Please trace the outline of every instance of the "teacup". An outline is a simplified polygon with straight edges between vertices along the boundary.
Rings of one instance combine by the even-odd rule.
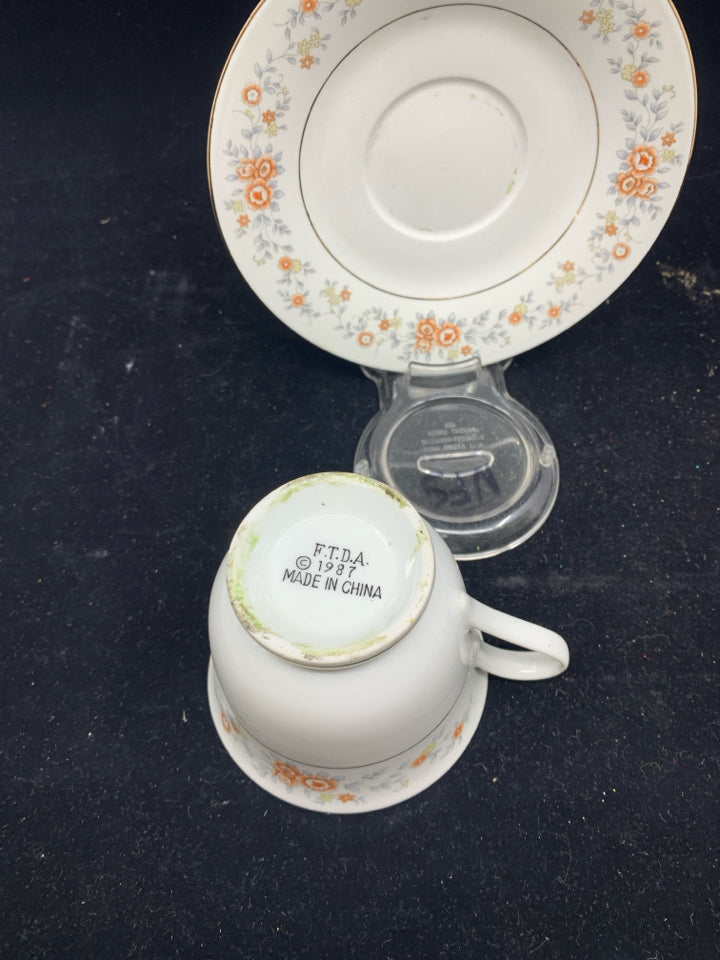
[[[458,567],[446,544],[400,493],[375,480],[349,473],[319,473],[290,482],[265,497],[241,523],[216,577],[210,598],[209,629],[211,651],[209,694],[216,727],[231,755],[250,777],[273,794],[301,806],[346,812],[383,807],[409,797],[430,785],[456,761],[478,724],[484,703],[488,673],[515,680],[545,679],[561,673],[569,663],[568,646],[558,634],[491,608],[468,596]],[[483,632],[523,649],[509,650],[486,643]]]

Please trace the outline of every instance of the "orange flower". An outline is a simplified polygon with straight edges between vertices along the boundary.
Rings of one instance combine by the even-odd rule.
[[[658,184],[656,180],[652,178],[645,178],[638,186],[637,191],[637,195],[643,199],[651,199],[657,192],[658,188]]]
[[[436,338],[439,345],[443,347],[448,347],[458,342],[461,338],[461,330],[459,326],[450,323],[446,323],[436,332]]]
[[[274,160],[271,156],[267,155],[259,159],[256,163],[257,174],[258,178],[268,181],[274,178],[277,174],[277,168]]]
[[[374,335],[371,331],[365,330],[359,334],[357,339],[359,344],[364,347],[370,346],[374,340]]]
[[[418,338],[427,339],[434,339],[437,329],[436,319],[429,317],[418,322],[416,329],[416,334]]]
[[[605,229],[605,233],[610,236],[615,236],[618,232],[618,226],[614,223],[608,223]]]
[[[275,763],[273,775],[278,777],[279,780],[288,786],[295,787],[302,781],[302,774],[295,766],[281,761],[276,760]]]
[[[461,352],[464,356],[468,356],[473,353],[473,348],[469,345],[467,344],[462,347]]]
[[[379,322],[381,323],[379,324],[381,331],[386,331],[390,329],[392,325],[390,320],[386,318]]]
[[[464,725],[463,721],[457,725],[453,734],[453,738],[456,739],[460,737],[463,731]]]
[[[551,305],[547,312],[548,316],[552,319],[556,319],[560,317],[562,313],[562,308],[558,305]]]
[[[645,87],[650,81],[650,74],[644,70],[638,70],[633,75],[631,79],[634,86],[641,88]]]
[[[292,298],[292,302],[293,306],[298,307],[302,307],[305,303],[305,299],[303,295],[299,294],[295,294]]]
[[[250,217],[246,214],[241,214],[237,219],[237,221],[241,227],[246,228],[250,223]]]
[[[631,250],[630,245],[625,242],[619,242],[614,247],[612,253],[613,257],[618,260],[625,260],[630,254]]]
[[[428,338],[418,337],[415,343],[415,348],[417,352],[424,353],[429,353],[433,350],[434,341]]]
[[[274,123],[276,119],[276,112],[272,110],[268,110],[263,113],[262,118],[264,123],[269,124]]]
[[[316,9],[318,4],[317,0],[301,0],[301,8],[302,12],[308,14],[314,12]]]
[[[591,25],[595,20],[595,13],[590,10],[585,10],[581,15],[579,19],[586,26]]]
[[[345,793],[340,795],[339,794],[339,799],[342,803],[346,803],[351,801],[355,799],[355,795],[350,793]]]
[[[273,189],[262,179],[257,179],[246,187],[245,195],[248,203],[253,207],[258,210],[267,208],[270,205],[273,193]]]
[[[643,145],[634,147],[627,159],[630,166],[633,171],[644,176],[648,176],[655,172],[659,164],[659,160],[657,152],[655,148],[647,145]]]
[[[300,774],[302,783],[307,788],[319,792],[325,792],[333,790],[337,788],[338,784],[336,780],[315,775],[304,775]]]
[[[648,23],[640,20],[635,26],[633,30],[634,35],[638,40],[646,39],[650,36],[651,30],[651,25]]]
[[[513,325],[517,325],[521,323],[523,319],[523,315],[520,311],[515,311],[509,315],[508,319],[509,323]]]
[[[315,62],[315,58],[311,53],[301,58],[300,62],[303,69],[311,69]]]
[[[229,733],[233,730],[237,733],[241,732],[233,719],[228,717],[223,710],[221,714],[221,721],[225,730]]]
[[[413,767],[417,767],[421,765],[428,759],[428,753],[423,753],[414,760],[412,764]]]
[[[625,196],[631,197],[636,195],[638,187],[642,180],[642,176],[638,175],[634,170],[622,171],[617,175],[617,187],[619,192]]]
[[[283,256],[279,261],[279,266],[281,270],[286,271],[291,271],[293,264],[293,259],[287,256]]]
[[[255,180],[258,175],[254,160],[246,159],[240,163],[236,169],[236,174],[240,180]]]
[[[243,89],[242,96],[243,100],[249,105],[256,106],[261,102],[263,94],[262,88],[255,84],[249,84]]]
[[[351,299],[351,291],[347,288],[343,288],[340,293],[341,299],[346,302]]]
[[[571,273],[575,268],[575,263],[570,261],[566,261],[563,266],[563,270],[567,273]]]
[[[668,131],[662,138],[662,142],[664,146],[669,146],[673,145],[676,141],[676,137],[674,133]]]

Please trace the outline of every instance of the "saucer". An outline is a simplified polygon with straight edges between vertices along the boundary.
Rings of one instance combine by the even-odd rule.
[[[221,689],[211,659],[208,674],[208,694],[213,721],[221,740],[231,757],[251,780],[277,798],[308,810],[345,814],[375,811],[397,804],[416,795],[431,786],[453,766],[468,745],[480,721],[487,693],[488,675],[481,670],[470,670],[464,687],[454,705],[440,724],[424,739],[407,751],[381,762],[359,767],[317,769],[271,751],[241,726],[233,716]]]
[[[367,0],[263,0],[245,26],[225,66],[213,106],[208,143],[209,182],[219,226],[232,256],[250,286],[278,318],[319,347],[366,367],[401,372],[412,362],[443,364],[478,356],[484,366],[505,360],[550,339],[590,313],[630,276],[659,234],[678,195],[693,145],[696,115],[695,77],[686,34],[670,0],[586,0],[586,9],[568,1],[502,0],[497,4]]]

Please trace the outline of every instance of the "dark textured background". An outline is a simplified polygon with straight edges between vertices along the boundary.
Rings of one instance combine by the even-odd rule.
[[[388,811],[340,819],[302,811],[267,796],[234,767],[214,732],[205,700],[206,608],[210,583],[235,527],[250,506],[280,482],[319,469],[350,469],[357,439],[375,408],[375,389],[356,367],[310,346],[268,313],[244,285],[216,230],[205,180],[205,134],[216,81],[251,3],[13,3],[0,16],[1,525],[2,625],[2,882],[0,954],[3,958],[371,957],[698,960],[720,956],[718,861],[718,422],[720,302],[718,148],[720,10],[716,4],[678,3],[694,47],[700,92],[698,144],[680,200],[661,238],[627,284],[573,330],[517,359],[506,375],[510,392],[542,418],[559,451],[563,479],[557,506],[542,531],[511,554],[462,567],[469,589],[485,601],[562,631],[572,648],[571,670],[559,680],[528,686],[493,679],[481,727],[457,766],[427,793]]]

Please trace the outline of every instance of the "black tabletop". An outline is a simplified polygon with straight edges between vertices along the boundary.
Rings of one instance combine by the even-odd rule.
[[[718,518],[719,266],[717,6],[678,3],[694,49],[699,85],[698,139],[680,199],[658,241],[631,278],[586,320],[515,360],[506,375],[510,392],[542,419],[559,452],[562,487],[553,513],[538,533],[514,551],[461,567],[469,591],[486,602],[562,632],[571,648],[571,667],[560,679],[527,685],[492,678],[482,724],[459,762],[429,790],[389,810],[344,817],[307,812],[264,793],[234,765],[214,731],[205,697],[209,587],[236,526],[252,505],[281,482],[319,470],[352,469],[355,444],[376,407],[376,390],[359,368],[311,345],[276,319],[248,289],[224,247],[211,209],[205,173],[205,138],[216,81],[252,4],[19,3],[5,5],[0,40],[2,142],[0,399],[2,470],[3,882],[0,942],[2,957],[362,957],[603,958],[677,960],[718,957]]]

